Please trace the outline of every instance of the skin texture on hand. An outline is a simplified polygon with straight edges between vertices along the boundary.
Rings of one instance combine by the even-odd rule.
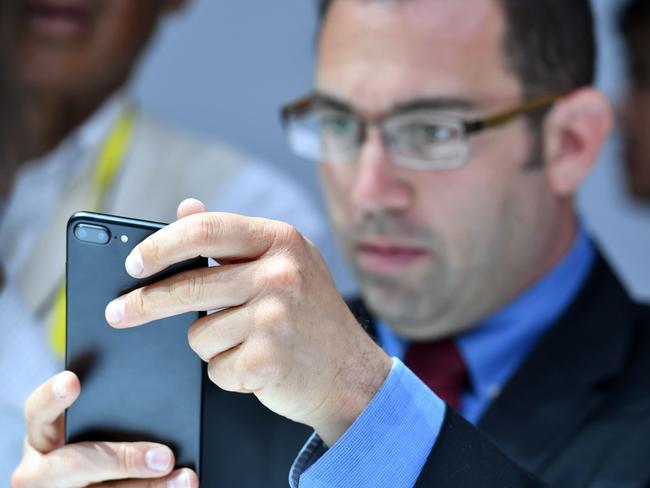
[[[210,379],[224,390],[254,394],[266,406],[276,413],[314,428],[328,445],[332,445],[350,426],[376,394],[390,371],[391,360],[362,329],[339,294],[321,257],[313,245],[291,226],[279,222],[230,214],[208,213],[200,202],[190,199],[179,206],[179,220],[158,232],[137,246],[127,260],[126,269],[132,276],[141,278],[153,275],[175,263],[198,256],[215,258],[222,266],[189,271],[132,292],[109,304],[106,311],[107,321],[115,328],[128,328],[189,311],[220,310],[195,322],[187,333],[190,346],[207,363]]]
[[[25,406],[26,433],[23,460],[12,475],[11,488],[111,487],[122,488],[198,488],[198,479],[192,471],[185,469],[173,471],[174,455],[168,447],[158,444],[145,442],[129,443],[92,442],[64,445],[64,412],[78,397],[81,388],[78,379],[72,372],[63,372],[49,380],[32,393]],[[109,483],[102,483],[111,480],[122,480]]]
[[[376,394],[390,371],[391,361],[363,330],[337,292],[323,260],[313,246],[290,226],[277,222],[225,214],[207,213],[202,203],[187,199],[179,208],[180,220],[155,234],[137,247],[127,261],[127,269],[135,276],[148,276],[174,263],[199,255],[216,257],[222,266],[187,272],[133,292],[106,307],[107,318],[115,328],[126,328],[190,310],[222,309],[217,313],[201,318],[187,331],[190,345],[202,359],[208,362],[210,378],[220,387],[232,391],[255,394],[271,411],[314,427],[327,445],[333,445],[345,432]],[[64,445],[64,411],[77,399],[81,388],[78,378],[70,371],[54,377],[37,389],[26,402],[25,415],[27,429],[23,458],[12,477],[12,488],[87,487],[198,487],[198,479],[192,471],[185,469],[173,471],[174,457],[169,447],[149,442],[127,443],[93,442]]]

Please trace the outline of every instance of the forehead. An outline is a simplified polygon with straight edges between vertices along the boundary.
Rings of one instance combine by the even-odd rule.
[[[318,88],[346,100],[352,100],[359,109],[371,111],[382,111],[417,98],[430,98],[447,97],[471,100],[479,105],[520,95],[519,84],[507,65],[503,49],[505,25],[499,0],[415,0],[389,1],[361,0],[335,0],[323,26],[319,46],[319,58],[316,82]]]

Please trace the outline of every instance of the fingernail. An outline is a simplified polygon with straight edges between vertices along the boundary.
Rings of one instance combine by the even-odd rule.
[[[154,471],[160,472],[164,472],[168,470],[170,466],[172,459],[171,453],[168,449],[160,447],[150,449],[145,456],[145,461],[148,468]]]
[[[105,316],[108,323],[112,325],[116,325],[124,320],[125,312],[125,300],[122,298],[118,298],[107,305],[105,312]]]
[[[134,277],[138,277],[142,275],[144,268],[141,252],[136,248],[130,253],[125,262],[125,266],[126,270],[130,275]]]
[[[191,486],[190,474],[184,471],[179,474],[173,478],[168,481],[168,488],[190,488]]]
[[[67,395],[67,387],[65,383],[65,378],[61,377],[57,377],[54,381],[52,386],[52,390],[55,396],[61,399],[65,398]]]

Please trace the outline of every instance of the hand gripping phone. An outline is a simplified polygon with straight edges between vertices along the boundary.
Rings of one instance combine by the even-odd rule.
[[[177,467],[190,467],[200,475],[203,381],[205,372],[201,360],[188,346],[187,329],[202,313],[188,313],[130,329],[118,330],[108,326],[105,317],[105,307],[112,300],[131,290],[181,272],[208,265],[206,259],[196,259],[178,264],[148,279],[138,280],[128,275],[124,266],[125,259],[137,244],[156,231],[162,228],[164,224],[87,212],[81,212],[71,216],[67,228],[66,337],[66,368],[79,375],[82,387],[80,397],[66,412],[65,443],[88,441],[152,441],[168,445],[175,453]]]

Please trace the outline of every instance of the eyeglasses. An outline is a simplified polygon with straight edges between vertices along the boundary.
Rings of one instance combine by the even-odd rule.
[[[417,170],[446,170],[460,167],[469,159],[470,149],[469,136],[490,128],[498,127],[522,115],[550,106],[564,94],[549,95],[532,100],[514,108],[476,119],[465,119],[459,115],[441,110],[439,102],[417,102],[385,116],[377,118],[364,118],[354,113],[344,104],[321,94],[312,94],[284,106],[281,113],[282,121],[291,149],[296,155],[312,161],[321,161],[334,164],[348,163],[356,160],[367,136],[369,126],[379,127],[383,142],[393,162],[404,167]]]

